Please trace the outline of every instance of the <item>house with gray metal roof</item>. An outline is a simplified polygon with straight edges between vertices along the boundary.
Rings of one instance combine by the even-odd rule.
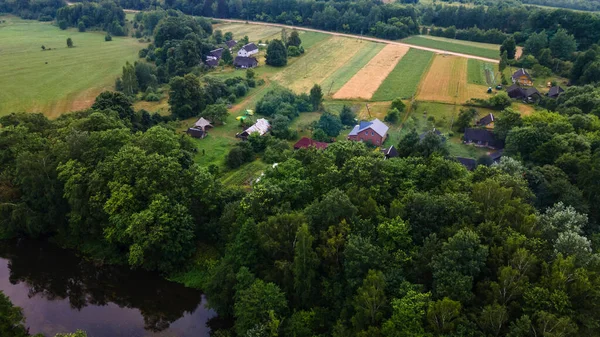
[[[357,125],[353,129],[348,136],[348,140],[357,141],[361,141],[370,142],[371,144],[379,146],[386,140],[389,127],[378,119],[375,119],[371,121],[362,121]]]

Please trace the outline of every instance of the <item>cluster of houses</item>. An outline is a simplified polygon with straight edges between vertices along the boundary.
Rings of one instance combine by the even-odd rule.
[[[251,68],[255,68],[258,64],[257,58],[252,57],[260,51],[257,45],[253,43],[248,43],[240,48],[237,52],[237,54],[233,62],[234,67],[242,69]],[[214,67],[218,66],[220,60],[221,60],[224,48],[219,48],[209,52],[207,56],[205,64],[210,67]],[[237,45],[237,41],[233,40],[224,42],[231,53],[236,45]]]
[[[542,95],[537,89],[533,87],[533,80],[530,74],[525,69],[521,68],[513,73],[512,78],[512,85],[506,89],[508,96],[514,99],[519,99],[529,103],[533,103],[537,102],[541,99]],[[559,86],[552,86],[546,95],[551,98],[557,98],[564,90]]]

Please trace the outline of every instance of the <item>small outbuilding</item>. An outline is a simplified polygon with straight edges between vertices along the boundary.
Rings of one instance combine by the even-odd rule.
[[[211,128],[213,127],[211,123],[207,120],[202,117],[195,122],[194,127],[198,128],[204,131],[206,131],[207,128]]]
[[[236,68],[244,69],[257,67],[258,63],[257,59],[253,57],[248,57],[236,56],[233,63]]]
[[[225,42],[226,45],[230,52],[233,48],[237,45],[237,41],[235,40],[230,40]]]
[[[394,158],[399,156],[399,154],[396,148],[392,145],[390,147],[386,148],[382,148],[381,151],[384,155],[386,160],[387,159]]]
[[[302,137],[299,141],[295,143],[293,147],[296,150],[304,148],[314,147],[317,149],[325,149],[328,147],[328,143],[323,142],[319,142],[312,139],[306,137]]]
[[[244,57],[248,57],[252,55],[257,54],[259,51],[259,49],[257,45],[253,43],[251,43],[244,45],[238,52],[238,56]]]
[[[529,73],[523,68],[519,68],[512,76],[512,81],[513,83],[522,85],[527,86],[533,86],[533,80]]]
[[[267,133],[270,129],[270,124],[267,119],[261,118],[256,121],[256,123],[245,130],[243,132],[236,134],[236,137],[240,138],[246,141],[250,134],[254,133],[258,133],[261,137],[262,136]]]
[[[464,134],[463,139],[465,143],[469,144],[473,144],[479,147],[487,147],[493,149],[502,148],[501,142],[496,138],[495,134],[491,131],[486,129],[470,128],[466,128]]]
[[[190,136],[194,138],[198,138],[201,139],[205,137],[206,137],[206,132],[202,129],[196,127],[192,127],[188,129],[186,133]]]
[[[489,155],[493,162],[498,163],[499,163],[503,154],[503,149],[496,151],[490,154]]]
[[[564,92],[564,88],[563,90],[560,86],[554,86],[550,88],[547,94],[548,97],[551,98],[558,98],[559,95],[563,92]]]
[[[486,127],[488,126],[493,127],[494,121],[494,115],[491,113],[489,113],[489,114],[480,119],[476,122],[476,125],[482,127]]]

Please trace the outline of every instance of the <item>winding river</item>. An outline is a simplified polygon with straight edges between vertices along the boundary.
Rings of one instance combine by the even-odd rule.
[[[22,308],[31,334],[42,333],[49,336],[64,332],[73,332],[78,329],[86,330],[89,337],[208,337],[210,330],[209,325],[216,323],[216,313],[205,306],[206,301],[201,292],[163,279],[159,275],[142,271],[133,271],[125,267],[99,265],[81,258],[70,251],[61,249],[45,242],[29,240],[0,242],[0,288],[14,304]]]

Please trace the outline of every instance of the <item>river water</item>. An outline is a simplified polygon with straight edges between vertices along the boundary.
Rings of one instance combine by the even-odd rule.
[[[89,337],[208,337],[210,330],[207,323],[217,316],[215,312],[205,308],[206,301],[201,292],[163,279],[159,275],[142,271],[133,271],[125,267],[99,265],[81,258],[71,252],[44,242],[29,240],[0,242],[0,288],[14,304],[22,308],[31,333],[42,333],[48,336],[80,329],[87,331]]]

